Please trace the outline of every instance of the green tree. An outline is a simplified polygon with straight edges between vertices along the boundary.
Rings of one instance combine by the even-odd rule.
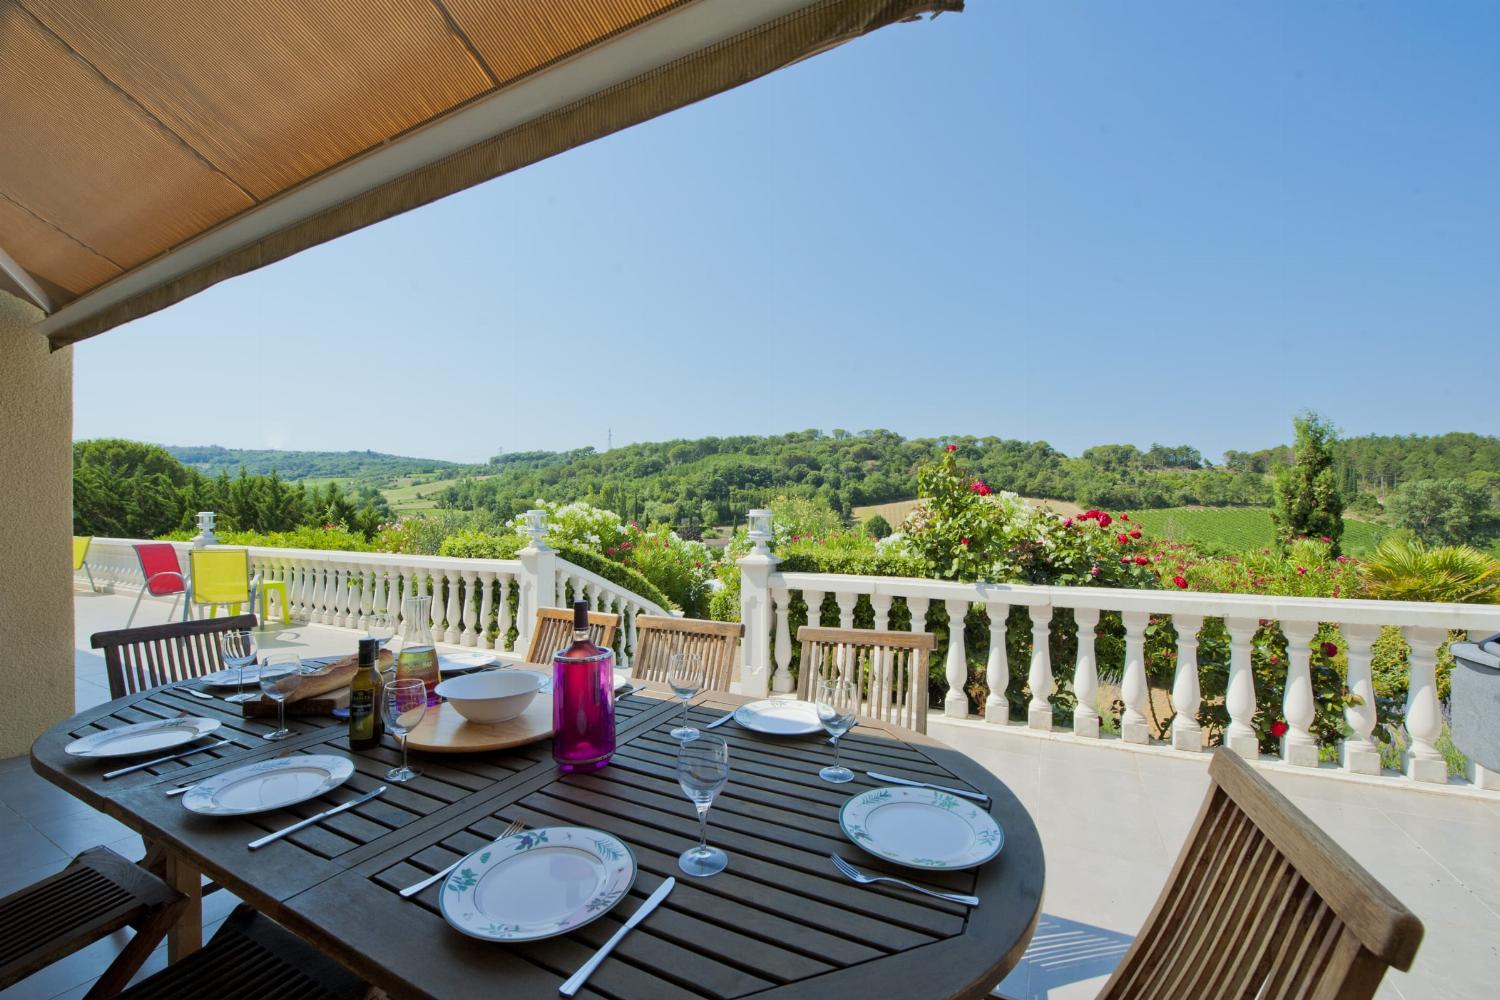
[[[1422,479],[1405,482],[1387,499],[1386,512],[1393,526],[1407,530],[1426,545],[1472,545],[1482,543],[1496,530],[1496,519],[1487,488],[1456,479]]]
[[[1294,459],[1292,465],[1278,470],[1274,484],[1274,505],[1272,514],[1279,545],[1285,548],[1297,537],[1329,538],[1332,554],[1337,555],[1343,530],[1343,501],[1334,464],[1333,446],[1337,439],[1336,428],[1329,422],[1310,411],[1295,417]]]
[[[863,527],[866,534],[875,539],[881,539],[889,536],[892,532],[892,527],[882,515],[875,513],[864,520]]]
[[[1482,552],[1466,546],[1427,547],[1421,541],[1397,535],[1382,540],[1373,557],[1363,565],[1368,578],[1367,592],[1377,599],[1427,602],[1500,603],[1500,564]]]

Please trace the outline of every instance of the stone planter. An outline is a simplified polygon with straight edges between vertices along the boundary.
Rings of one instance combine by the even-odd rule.
[[[1450,648],[1456,660],[1451,680],[1451,726],[1453,743],[1473,762],[1493,772],[1500,772],[1500,657],[1488,652],[1475,643],[1456,643]]]

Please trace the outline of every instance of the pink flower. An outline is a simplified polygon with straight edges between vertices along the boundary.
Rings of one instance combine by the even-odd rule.
[[[1338,647],[1334,642],[1326,641],[1321,644],[1322,654],[1326,657],[1331,658],[1336,656],[1338,652]]]
[[[1275,737],[1281,737],[1285,735],[1289,728],[1287,723],[1281,720],[1278,720],[1271,725],[1270,730],[1271,734]]]
[[[1139,529],[1132,529],[1129,533],[1130,538],[1138,539],[1143,536]]]
[[[1183,575],[1176,575],[1172,578],[1174,584],[1178,587],[1184,589],[1188,587],[1188,581]]]
[[[1306,568],[1302,566],[1296,567],[1296,571],[1298,575],[1305,575],[1307,572]]]
[[[1275,665],[1279,664],[1279,656],[1273,654],[1268,657],[1268,663],[1271,665]]]
[[[1117,542],[1120,544],[1127,544],[1129,540],[1128,534],[1123,533],[1117,534]]]
[[[1101,572],[1099,565],[1092,565],[1090,572],[1091,577],[1098,577]]]
[[[1063,522],[1063,527],[1071,527],[1073,524],[1073,518],[1065,518]]]
[[[1148,558],[1144,556],[1136,556],[1135,561],[1136,565],[1143,566],[1147,565],[1149,562]]]
[[[1112,523],[1112,518],[1106,513],[1100,513],[1097,519],[1100,526],[1106,528]]]
[[[966,537],[961,537],[960,544],[966,548],[969,544],[969,539]]]
[[[1341,555],[1336,558],[1336,560],[1340,565],[1346,564],[1350,561],[1349,556]]]
[[[1124,557],[1120,559],[1120,564],[1128,566],[1131,562],[1130,557]]]
[[[980,496],[987,496],[991,495],[991,489],[982,481],[976,480],[970,484],[970,490]]]
[[[1319,538],[1323,544],[1330,545],[1332,544],[1332,540],[1330,536],[1324,535]]]
[[[958,451],[958,446],[955,444],[948,444],[945,450],[950,453]]]

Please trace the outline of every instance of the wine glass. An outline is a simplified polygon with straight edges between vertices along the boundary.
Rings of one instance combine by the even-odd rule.
[[[285,723],[285,702],[299,689],[304,677],[305,669],[299,656],[293,653],[274,653],[266,656],[259,670],[259,684],[262,694],[278,703],[278,726],[276,730],[263,736],[264,739],[273,741],[285,739],[291,734]]]
[[[248,629],[237,629],[225,633],[221,639],[221,655],[227,669],[238,668],[238,690],[236,694],[229,696],[224,700],[233,703],[243,703],[260,697],[258,692],[244,692],[245,668],[256,662],[257,652],[257,641],[255,633]]]
[[[407,741],[408,734],[424,719],[427,708],[427,694],[425,682],[417,678],[405,678],[391,681],[383,688],[383,710],[387,730],[399,736],[402,749],[402,764],[387,771],[387,779],[394,782],[408,781],[420,775],[422,771],[410,767],[408,758]]]
[[[836,679],[818,679],[816,697],[816,709],[819,720],[832,739],[835,751],[835,759],[833,764],[820,770],[819,775],[823,780],[834,783],[844,783],[852,780],[854,773],[839,763],[840,738],[856,724],[859,705],[859,689],[852,680]]]
[[[675,694],[683,700],[682,724],[670,731],[671,737],[682,742],[694,740],[700,735],[699,730],[688,723],[689,702],[705,685],[705,669],[702,655],[697,653],[677,653],[670,656],[667,680]]]
[[[706,842],[707,819],[709,808],[726,783],[730,772],[728,744],[725,740],[715,734],[699,734],[696,739],[683,743],[679,750],[676,769],[680,787],[697,808],[700,824],[700,839],[697,845],[683,852],[679,858],[679,868],[688,875],[703,877],[723,871],[727,865],[727,855],[722,850],[708,846]]]
[[[394,637],[396,630],[394,615],[382,612],[371,614],[367,620],[367,636],[379,640],[382,649]]]

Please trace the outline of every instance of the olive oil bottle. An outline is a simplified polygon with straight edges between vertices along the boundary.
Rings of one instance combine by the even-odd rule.
[[[380,744],[383,728],[381,720],[380,704],[382,683],[378,668],[380,641],[375,638],[359,639],[357,671],[350,683],[349,722],[349,743],[352,750],[372,749]]]

